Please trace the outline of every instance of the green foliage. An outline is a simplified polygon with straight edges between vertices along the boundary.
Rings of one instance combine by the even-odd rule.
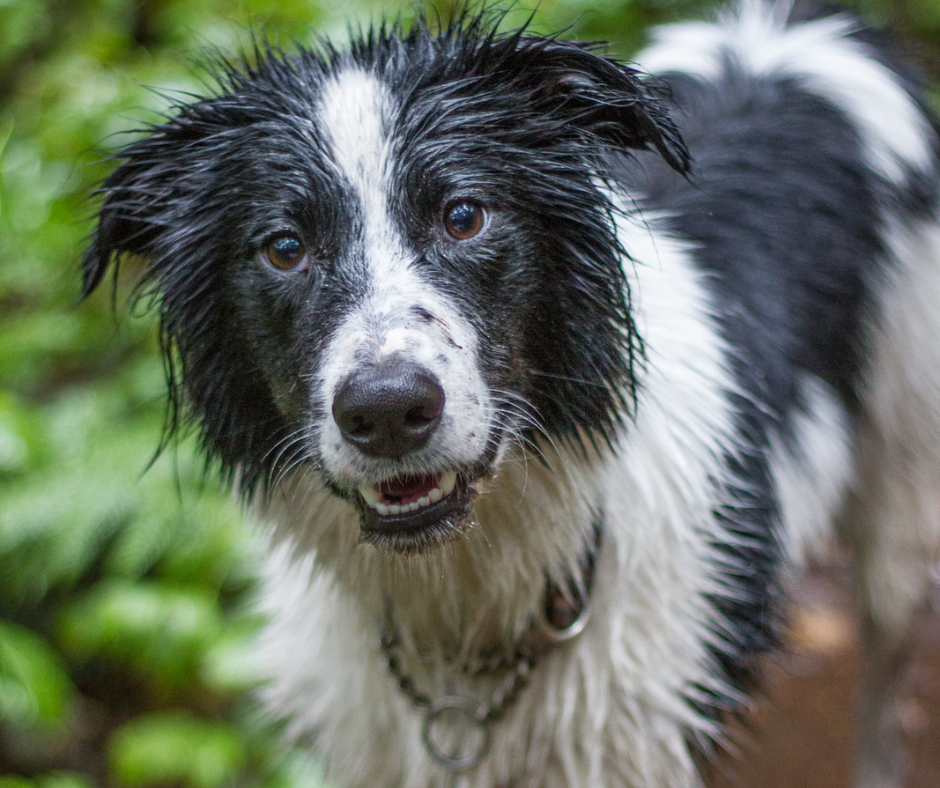
[[[245,742],[240,732],[231,725],[199,718],[182,712],[168,712],[141,716],[127,724],[114,735],[109,748],[110,771],[117,785],[133,788],[145,788],[152,785],[181,785],[190,788],[218,788],[233,781],[245,765]]]
[[[33,779],[29,779],[16,775],[0,776],[0,788],[92,788],[92,784],[84,777],[78,774],[59,771],[53,771]]]
[[[147,678],[165,692],[192,685],[199,680],[199,670],[204,656],[225,627],[213,593],[201,588],[178,588],[163,582],[129,582],[111,581],[98,583],[92,590],[65,607],[60,616],[59,639],[66,654],[79,660],[98,655],[116,664],[121,664]]]
[[[74,689],[61,658],[46,640],[28,629],[6,622],[0,622],[0,721],[27,729],[60,729],[67,723],[73,697]]]
[[[259,624],[249,613],[257,550],[240,509],[206,472],[191,440],[184,440],[151,463],[163,427],[165,386],[153,321],[128,305],[137,271],[129,263],[115,289],[78,305],[78,258],[94,212],[93,187],[109,170],[105,157],[186,93],[205,91],[205,79],[192,64],[209,47],[234,54],[255,29],[305,40],[313,30],[343,38],[347,23],[411,12],[412,2],[297,0],[0,0],[0,788],[184,787],[313,788],[322,784],[319,772],[305,757],[276,744],[276,732],[258,722],[245,695],[257,678],[246,646]],[[709,0],[541,0],[534,24],[539,31],[566,29],[571,36],[614,40],[616,52],[628,53],[640,43],[648,24],[700,12]],[[858,0],[871,15],[900,24],[940,51],[940,14],[936,0]],[[524,22],[532,1],[510,12],[508,24]]]
[[[234,52],[253,26],[268,24],[299,36],[333,18],[320,4],[307,2],[132,2],[128,0],[3,0],[0,5],[0,776],[1,788],[84,788],[95,785],[284,786],[319,786],[318,772],[285,755],[242,698],[257,680],[246,646],[258,626],[249,609],[257,552],[241,511],[206,473],[191,440],[172,447],[152,463],[163,425],[165,385],[153,321],[130,306],[135,270],[126,270],[113,295],[101,294],[80,305],[77,261],[95,204],[88,198],[108,168],[103,156],[170,104],[175,93],[202,89],[192,62],[210,44]]]

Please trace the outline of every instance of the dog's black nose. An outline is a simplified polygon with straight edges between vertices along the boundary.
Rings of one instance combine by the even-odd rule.
[[[412,363],[395,362],[365,369],[352,375],[340,387],[334,399],[332,413],[344,439],[371,457],[398,458],[423,447],[440,423],[446,395],[436,377],[422,367]]]

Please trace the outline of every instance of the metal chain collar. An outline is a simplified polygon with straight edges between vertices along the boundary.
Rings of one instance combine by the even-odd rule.
[[[580,587],[569,579],[564,589],[547,579],[543,605],[520,639],[511,658],[501,655],[478,659],[455,668],[465,675],[478,676],[505,672],[503,679],[484,703],[457,695],[447,695],[434,699],[419,690],[414,681],[403,669],[400,650],[401,642],[393,623],[390,610],[386,610],[386,623],[380,642],[389,670],[400,690],[423,716],[422,741],[431,758],[451,772],[467,771],[479,765],[487,753],[490,743],[490,726],[502,718],[524,689],[535,666],[558,646],[575,638],[582,632],[590,617],[590,599],[597,553],[600,545],[601,529],[599,519],[595,521],[594,536],[581,562],[582,580]],[[460,720],[465,730],[461,738],[468,743],[463,753],[447,752],[439,736],[448,721]]]

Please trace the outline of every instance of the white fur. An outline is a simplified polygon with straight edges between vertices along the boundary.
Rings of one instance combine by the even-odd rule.
[[[904,183],[908,169],[925,170],[931,162],[930,128],[925,118],[891,71],[872,58],[864,45],[847,37],[854,29],[854,22],[848,17],[834,16],[785,28],[788,3],[779,3],[772,7],[761,0],[748,0],[713,24],[697,22],[660,28],[655,34],[654,44],[638,56],[639,63],[653,74],[680,70],[712,81],[721,78],[724,59],[731,57],[752,74],[798,78],[804,88],[822,97],[844,112],[859,132],[870,167],[893,183]]]
[[[390,228],[386,214],[386,201],[390,162],[388,149],[387,128],[394,114],[393,102],[389,93],[372,74],[357,68],[349,68],[341,71],[323,85],[318,110],[320,124],[329,137],[333,161],[340,172],[355,189],[362,203],[369,239],[374,242],[389,234]]]
[[[853,442],[847,416],[836,395],[823,381],[809,376],[802,385],[803,405],[792,425],[793,439],[788,445],[779,440],[775,442],[771,464],[780,511],[782,546],[790,564],[801,566],[810,558],[822,556],[828,539],[835,535],[833,527],[845,503],[845,494],[853,472]]]
[[[404,471],[429,472],[474,463],[483,453],[494,408],[475,361],[478,345],[476,333],[444,294],[431,287],[414,268],[414,262],[388,212],[389,171],[394,165],[388,139],[392,117],[392,98],[375,76],[359,69],[345,69],[325,85],[320,99],[319,119],[330,140],[333,163],[358,197],[363,217],[361,257],[368,270],[368,293],[362,304],[352,311],[333,337],[318,372],[315,405],[328,414],[337,389],[354,371],[394,356],[418,364],[436,376],[445,392],[445,409],[431,445],[408,461],[413,464]],[[366,457],[344,440],[334,420],[323,420],[317,438],[321,455],[333,472],[333,478],[350,486],[375,482],[403,469],[398,464]],[[414,308],[422,308],[434,318],[428,322],[415,316]]]
[[[893,260],[871,328],[872,364],[864,396],[865,418],[859,441],[858,468],[854,485],[856,504],[845,527],[851,540],[859,545],[866,607],[871,610],[877,626],[894,635],[902,633],[930,581],[931,563],[940,559],[940,353],[940,225],[933,221],[911,227],[896,227],[889,240]]]

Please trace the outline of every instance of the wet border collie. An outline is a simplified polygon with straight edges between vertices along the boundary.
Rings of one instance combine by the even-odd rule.
[[[940,256],[938,135],[917,77],[888,41],[845,13],[750,1],[710,22],[665,27],[632,67],[606,56],[597,46],[499,29],[491,14],[468,11],[438,29],[426,22],[376,26],[340,49],[324,43],[289,51],[261,47],[251,58],[221,66],[216,93],[182,107],[125,149],[103,189],[101,218],[84,262],[85,293],[97,287],[116,255],[142,257],[174,368],[172,395],[199,427],[205,448],[272,526],[264,606],[271,619],[259,648],[267,680],[261,696],[343,788],[693,788],[727,717],[744,703],[755,656],[774,646],[786,576],[832,532],[852,550],[866,652],[856,786],[896,785],[888,705],[904,639],[940,548]]]

